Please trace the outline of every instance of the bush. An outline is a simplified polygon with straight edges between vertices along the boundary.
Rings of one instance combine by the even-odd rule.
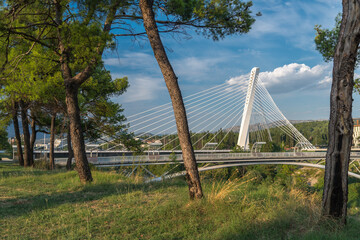
[[[262,183],[264,179],[263,174],[259,171],[255,169],[252,169],[248,171],[243,178],[244,181],[250,181],[250,179],[252,183],[256,184],[260,184]]]
[[[49,170],[51,170],[50,161],[44,158],[40,158],[42,159],[36,160],[34,161],[34,165],[32,166],[36,169]],[[54,169],[58,169],[62,168],[62,166],[55,164],[55,165]]]
[[[291,188],[291,187],[293,184],[293,177],[294,173],[298,168],[297,166],[285,165],[280,165],[278,166],[277,167],[277,173],[275,177],[275,182],[285,187],[287,187]]]
[[[272,182],[274,179],[277,173],[277,166],[275,165],[252,165],[254,166],[249,166],[247,167],[248,171],[253,170],[255,170],[261,174],[263,179]]]
[[[218,169],[207,171],[201,172],[200,175],[202,179],[221,180],[226,180],[224,181],[231,179],[240,178],[244,176],[246,172],[246,168],[241,166],[239,167],[233,167]]]
[[[35,162],[34,163],[33,167],[37,169],[50,170],[50,162],[47,160],[43,158],[42,158],[38,160],[33,161]]]

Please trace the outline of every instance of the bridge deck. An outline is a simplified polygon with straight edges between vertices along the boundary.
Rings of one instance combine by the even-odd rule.
[[[280,164],[291,165],[306,166],[320,168],[324,168],[325,166],[317,163],[320,161],[325,160],[326,154],[325,152],[282,152],[280,153],[215,153],[211,154],[207,153],[201,154],[200,153],[196,154],[197,163],[211,163],[216,165],[214,166],[200,167],[198,171],[204,171],[221,168],[240,166],[266,164]],[[141,166],[167,164],[183,164],[182,154],[153,155],[147,154],[149,155],[129,156],[95,157],[89,157],[89,161],[95,165],[102,167],[129,166]],[[360,152],[352,152],[350,158],[353,160],[360,160]],[[56,158],[56,164],[62,165],[66,165],[66,158]],[[349,172],[349,175],[360,179],[360,175]],[[170,176],[176,176],[184,174],[183,172]],[[316,161],[316,164],[308,162],[310,161]]]
[[[282,152],[280,153],[232,153],[196,154],[196,158],[198,163],[219,162],[223,162],[256,161],[295,161],[318,160],[325,159],[327,153],[323,152]],[[183,161],[182,154],[175,154],[173,155],[169,154],[167,155],[150,155],[128,156],[97,157],[89,157],[89,161],[94,164],[98,165],[123,164],[139,164],[148,165],[153,164],[178,163]],[[352,152],[350,159],[360,159],[360,152]],[[61,164],[67,159],[63,158],[57,158],[56,161],[57,164]]]

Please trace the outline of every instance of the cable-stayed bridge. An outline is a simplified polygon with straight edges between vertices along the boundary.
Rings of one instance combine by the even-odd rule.
[[[239,133],[237,141],[237,145],[244,150],[247,150],[256,143],[263,143],[272,141],[270,132],[270,128],[278,128],[290,138],[291,138],[298,147],[304,149],[314,149],[314,147],[286,118],[279,109],[266,89],[264,84],[259,76],[259,68],[254,68],[249,75],[234,79],[232,79],[222,84],[183,98],[187,113],[187,117],[190,130],[192,143],[195,149],[200,150],[204,150],[211,147],[214,150],[223,149],[224,142],[228,141],[229,135],[235,131]],[[129,131],[134,133],[137,138],[141,139],[144,144],[153,151],[168,150],[179,150],[180,146],[178,140],[175,120],[171,103],[168,103],[128,117]],[[115,149],[120,146],[115,144],[106,149],[108,150]]]
[[[198,169],[202,171],[225,167],[261,164],[285,164],[324,168],[325,152],[314,152],[315,147],[287,120],[275,103],[259,76],[259,68],[255,68],[246,76],[232,79],[222,84],[183,98],[186,109],[192,143],[196,153],[197,163],[206,164]],[[182,157],[173,111],[172,104],[168,103],[128,117],[128,131],[133,132],[136,138],[141,140],[145,155],[137,156],[132,156],[131,152],[125,150],[123,144],[110,140],[95,143],[88,143],[89,157],[90,161],[100,166],[135,166],[143,168],[148,171],[144,166],[158,164],[173,164],[177,166],[182,163]],[[261,146],[272,141],[271,130],[276,128],[293,141],[294,152],[276,153],[257,153]],[[360,166],[359,161],[360,153],[352,153],[351,157],[350,170],[354,172],[349,174],[360,178]],[[249,151],[251,153],[231,153],[230,149],[236,146],[241,150]],[[311,152],[295,152],[296,149],[306,150]],[[174,176],[169,173],[161,177]],[[58,163],[64,160],[57,159]]]

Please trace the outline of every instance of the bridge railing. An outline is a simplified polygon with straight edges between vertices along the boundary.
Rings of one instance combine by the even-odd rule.
[[[225,153],[203,154],[196,154],[196,158],[198,161],[207,160],[238,160],[245,159],[243,160],[260,159],[272,159],[287,158],[291,159],[302,158],[326,158],[326,152],[271,152],[269,153]],[[175,155],[150,155],[128,156],[97,157],[90,157],[88,162],[95,164],[107,165],[115,164],[139,164],[149,162],[183,162],[182,154],[177,154]],[[55,163],[61,165],[66,164],[66,158],[57,158]],[[350,157],[360,159],[360,152],[352,152]]]
[[[292,157],[290,158],[299,157],[325,157],[326,153],[320,152],[295,152],[297,153],[291,152],[271,152],[267,153],[237,153],[217,154],[197,154],[196,157],[197,160],[204,159],[220,159],[224,158],[229,159],[237,159],[256,158],[275,158]]]

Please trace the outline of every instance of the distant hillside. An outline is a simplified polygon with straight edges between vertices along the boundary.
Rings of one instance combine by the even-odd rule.
[[[299,132],[315,146],[328,146],[328,120],[289,120]],[[279,128],[274,128],[275,124],[270,122],[269,127],[273,141],[277,144],[286,146],[287,147],[293,147],[295,144],[294,140],[286,134]],[[258,130],[257,125],[250,125],[250,132]],[[231,132],[237,133],[240,131],[239,126],[233,128]],[[229,127],[226,131],[231,129]]]
[[[293,124],[296,129],[308,140],[315,146],[321,146],[323,147],[328,145],[328,121],[323,120],[321,121],[305,121]],[[273,142],[279,144],[283,144],[287,147],[293,147],[296,143],[291,137],[286,134],[279,128],[270,128],[271,133]]]
[[[300,131],[306,139],[308,139],[313,145],[318,146],[327,146],[328,144],[328,125],[329,121],[327,120],[318,120],[320,121],[305,122],[294,124],[294,127]]]
[[[304,123],[315,122],[319,122],[328,121],[326,120],[289,120],[290,123],[294,125],[297,124]],[[258,130],[258,129],[257,125],[250,125],[250,131],[254,131]],[[240,130],[240,126],[234,126],[231,131],[235,132],[239,132]],[[274,127],[276,125],[273,123],[269,123],[268,126],[270,128]],[[224,129],[224,131],[228,131],[232,128],[226,128],[228,129]]]

